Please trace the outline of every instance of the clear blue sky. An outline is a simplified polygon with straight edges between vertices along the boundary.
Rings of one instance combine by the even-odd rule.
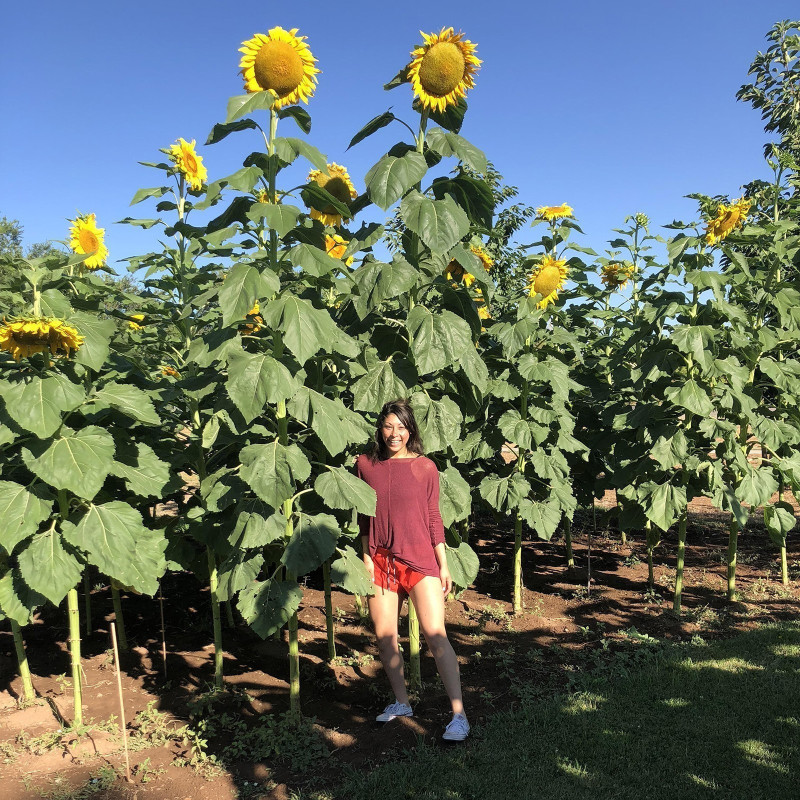
[[[67,237],[67,219],[79,212],[96,212],[114,261],[155,247],[151,233],[112,223],[126,216],[152,216],[152,205],[127,206],[137,187],[156,185],[157,174],[136,163],[160,158],[158,151],[181,137],[203,144],[213,124],[224,119],[228,96],[244,93],[238,69],[240,42],[274,26],[297,27],[307,39],[321,69],[318,88],[308,107],[314,122],[309,140],[335,161],[346,165],[360,191],[366,171],[406,130],[395,124],[345,154],[349,139],[367,120],[389,108],[415,125],[408,86],[386,93],[381,87],[404,65],[420,34],[451,25],[476,43],[483,65],[469,99],[470,109],[462,134],[483,149],[528,204],[572,204],[587,235],[585,243],[600,249],[628,214],[644,210],[658,224],[693,216],[694,204],[682,197],[690,192],[736,194],[743,183],[766,174],[761,153],[765,137],[758,112],[734,99],[756,51],[766,47],[764,36],[775,21],[800,15],[798,2],[577,0],[573,2],[436,0],[403,5],[367,0],[332,2],[226,4],[211,0],[188,3],[42,0],[33,4],[5,3],[0,69],[3,124],[0,128],[0,214],[23,222],[26,243]],[[235,171],[249,151],[260,148],[255,134],[243,133],[201,150],[212,180]],[[286,136],[300,134],[290,120],[279,131]]]

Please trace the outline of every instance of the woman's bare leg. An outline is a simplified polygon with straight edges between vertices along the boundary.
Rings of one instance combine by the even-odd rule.
[[[455,653],[446,635],[444,617],[444,599],[441,582],[437,577],[426,576],[413,587],[410,594],[418,615],[420,626],[429,648],[435,659],[438,671],[450,700],[453,714],[464,714],[459,666]]]
[[[368,605],[376,634],[380,658],[392,689],[398,702],[408,704],[409,702],[404,675],[403,660],[399,649],[398,630],[399,599],[397,594],[381,587],[375,586],[375,594],[368,597]]]

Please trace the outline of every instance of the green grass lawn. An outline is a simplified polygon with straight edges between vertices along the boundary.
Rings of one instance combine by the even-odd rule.
[[[800,798],[800,624],[770,625],[728,640],[708,645],[663,648],[621,678],[613,669],[587,680],[587,691],[529,704],[514,713],[501,713],[476,730],[467,745],[422,745],[403,760],[352,775],[341,788],[311,796],[369,800],[489,800],[497,798],[658,800],[662,798],[717,798],[751,800]]]

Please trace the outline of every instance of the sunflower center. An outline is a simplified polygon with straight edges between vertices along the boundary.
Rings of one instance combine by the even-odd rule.
[[[97,236],[91,230],[83,229],[78,234],[78,240],[84,253],[93,253],[97,251],[99,244]]]
[[[454,90],[463,79],[466,67],[464,56],[460,48],[452,42],[439,42],[430,47],[422,58],[419,70],[419,82],[428,94],[440,97],[444,97]]]
[[[534,281],[534,291],[544,297],[548,297],[552,292],[557,291],[561,283],[561,273],[558,267],[553,266],[549,266],[541,269]]]
[[[317,183],[321,186],[335,198],[345,204],[349,204],[351,198],[349,188],[346,182],[341,177],[335,176],[329,177],[321,176]],[[322,210],[327,214],[338,213],[331,205]]]
[[[188,150],[184,150],[182,156],[183,154],[183,160],[186,171],[190,173],[195,173],[198,171],[198,167],[197,162],[193,153]]]
[[[290,43],[271,40],[263,44],[254,59],[254,76],[259,86],[264,90],[272,89],[279,97],[284,97],[297,89],[304,76],[303,62],[300,56]]]

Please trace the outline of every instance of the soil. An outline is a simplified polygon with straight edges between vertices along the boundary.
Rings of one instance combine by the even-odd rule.
[[[422,740],[448,747],[439,739],[450,714],[432,659],[422,650],[422,687],[414,694],[415,716],[381,726],[372,720],[390,699],[368,622],[360,617],[352,596],[334,590],[337,660],[328,665],[323,594],[316,575],[309,580],[299,615],[302,712],[314,721],[280,744],[281,758],[253,759],[253,743],[271,742],[268,723],[288,710],[288,663],[285,636],[263,641],[243,624],[223,629],[226,692],[214,696],[209,593],[188,574],[168,574],[163,581],[167,656],[163,663],[159,600],[130,594],[122,596],[129,648],[121,657],[122,686],[133,776],[127,783],[119,722],[120,710],[109,628],[113,616],[109,587],[98,584],[91,593],[91,632],[82,636],[85,731],[66,730],[73,714],[66,614],[64,609],[46,608],[24,632],[37,700],[33,705],[20,702],[22,690],[10,630],[0,631],[0,775],[4,800],[86,798],[130,800],[182,799],[289,798],[295,789],[335,787],[347,768],[365,769],[398,756]],[[571,688],[577,676],[601,663],[602,655],[644,635],[674,641],[721,637],[769,621],[796,617],[800,607],[800,546],[790,534],[790,585],[781,585],[778,554],[767,536],[758,511],[740,536],[737,575],[738,602],[725,601],[728,516],[699,501],[690,507],[682,615],[672,612],[676,538],[672,530],[655,550],[654,587],[649,590],[645,547],[640,533],[623,543],[606,509],[614,504],[608,496],[591,512],[578,513],[573,527],[574,569],[567,568],[563,538],[524,541],[524,612],[514,616],[510,602],[513,530],[488,518],[473,523],[469,540],[480,556],[481,570],[475,585],[447,604],[448,632],[461,664],[465,703],[473,726],[500,710]],[[189,723],[206,741],[199,759],[188,738],[174,732]],[[197,725],[203,718],[212,720],[211,728]]]

